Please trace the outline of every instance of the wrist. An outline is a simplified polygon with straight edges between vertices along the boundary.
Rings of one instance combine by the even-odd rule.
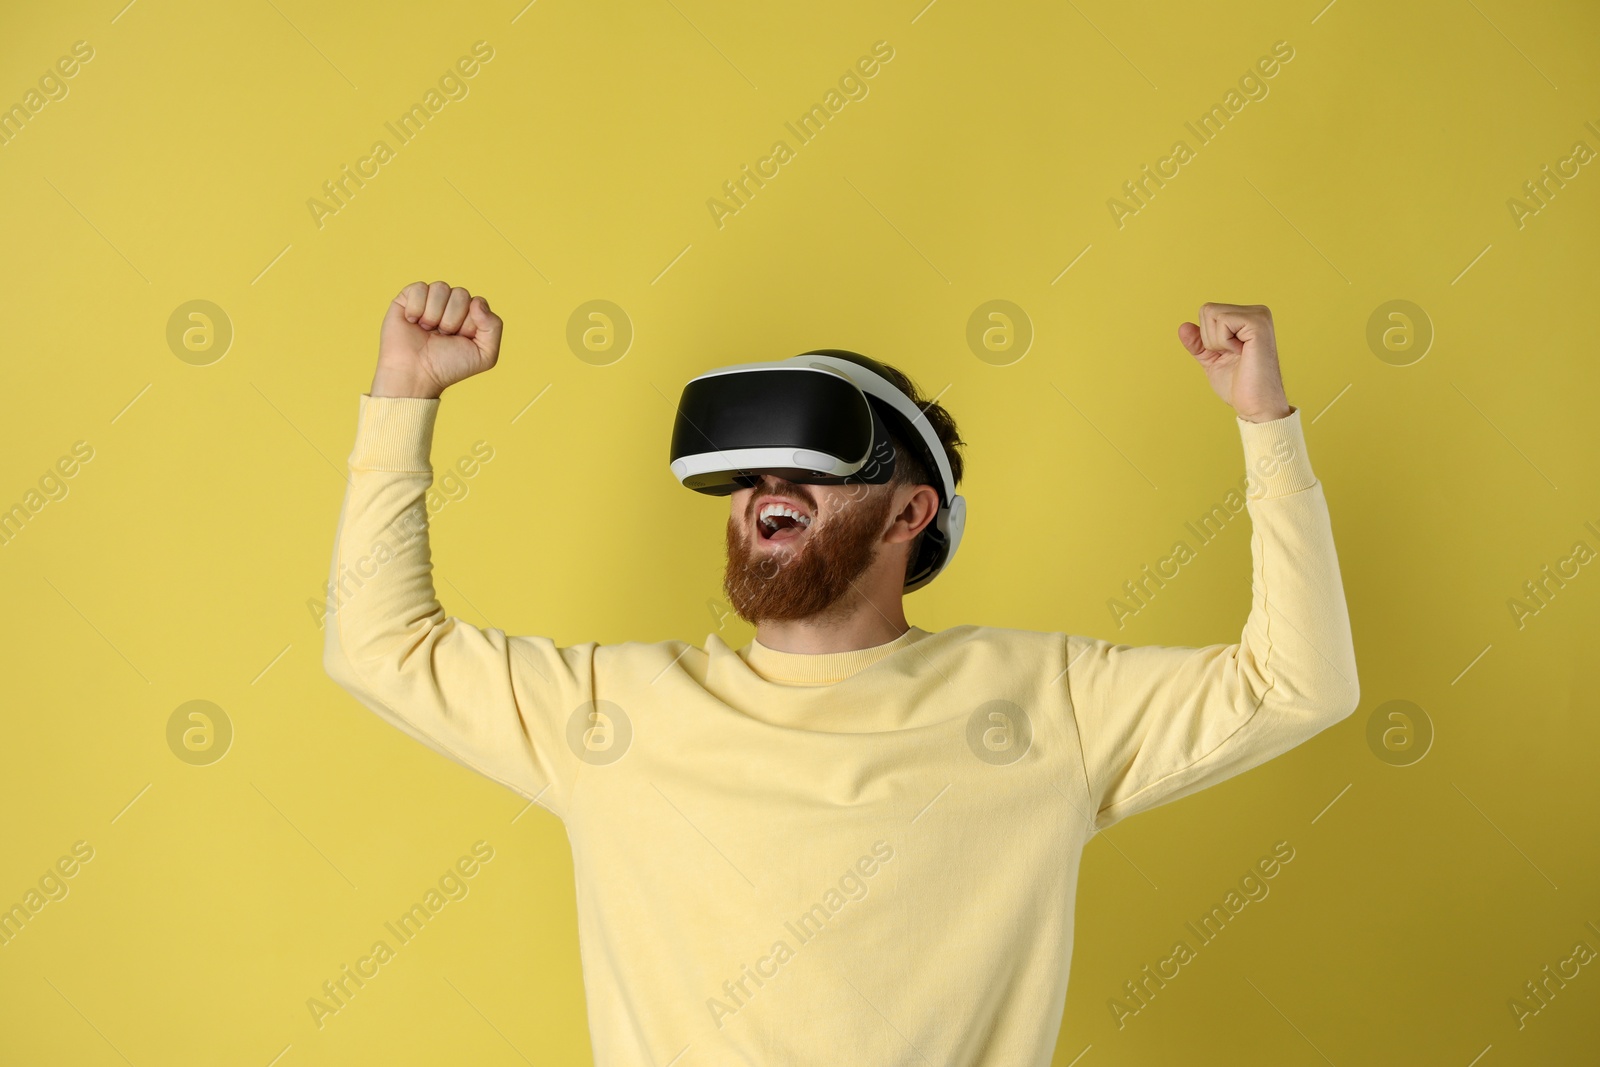
[[[1236,411],[1237,417],[1247,422],[1258,423],[1276,421],[1290,415],[1295,409],[1285,402],[1281,402],[1277,405],[1253,411]]]
[[[369,395],[376,397],[401,397],[438,399],[444,390],[427,376],[412,368],[396,367],[380,362],[375,372]]]

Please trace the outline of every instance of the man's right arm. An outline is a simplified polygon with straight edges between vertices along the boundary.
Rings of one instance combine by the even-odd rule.
[[[576,759],[565,741],[568,718],[592,696],[593,643],[562,648],[546,637],[509,637],[497,628],[481,629],[445,614],[433,589],[425,495],[432,482],[430,450],[440,394],[447,385],[493,365],[498,350],[499,324],[481,298],[458,299],[459,289],[440,294],[415,282],[391,306],[373,392],[361,396],[356,442],[349,460],[349,485],[341,512],[331,568],[323,663],[328,674],[377,714],[421,742],[561,815],[564,811]],[[482,356],[457,347],[426,357],[426,345],[442,340],[473,343]]]

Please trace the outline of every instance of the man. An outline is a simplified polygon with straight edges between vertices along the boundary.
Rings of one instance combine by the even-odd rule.
[[[1178,336],[1236,415],[1251,485],[1253,600],[1239,643],[1198,648],[1123,646],[1073,635],[965,625],[930,633],[906,622],[901,595],[911,549],[939,505],[925,469],[876,485],[797,485],[767,477],[730,497],[727,586],[734,609],[757,625],[754,641],[735,651],[711,633],[702,648],[680,640],[571,645],[472,626],[443,612],[432,584],[425,509],[432,427],[443,390],[496,364],[503,325],[484,299],[441,282],[409,284],[388,307],[372,389],[363,395],[332,571],[356,586],[327,617],[326,671],[373,711],[433,748],[538,803],[564,821],[573,850],[580,941],[594,1058],[600,1066],[756,1063],[1011,1065],[1050,1063],[1065,1001],[1080,850],[1098,829],[1261,764],[1352,714],[1358,702],[1356,665],[1326,504],[1280,378],[1268,309],[1207,303]],[[943,409],[916,396],[959,473],[955,426]]]

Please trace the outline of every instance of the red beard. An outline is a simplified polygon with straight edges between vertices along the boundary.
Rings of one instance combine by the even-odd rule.
[[[844,500],[843,507],[824,516],[795,548],[765,543],[755,548],[751,539],[760,537],[759,531],[751,531],[748,518],[730,515],[726,529],[727,562],[723,589],[736,615],[752,625],[761,620],[791,620],[828,616],[831,607],[840,615],[851,605],[844,597],[876,558],[877,548],[892,502],[893,493],[876,486],[875,491]]]

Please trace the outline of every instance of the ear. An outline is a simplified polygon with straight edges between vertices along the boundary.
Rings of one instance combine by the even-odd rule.
[[[929,485],[897,486],[892,511],[892,525],[885,539],[892,543],[911,541],[929,525],[937,515],[939,500],[937,492]]]

